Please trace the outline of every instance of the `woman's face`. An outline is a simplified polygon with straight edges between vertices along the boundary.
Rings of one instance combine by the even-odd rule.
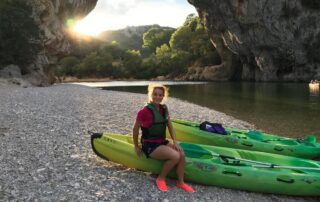
[[[155,104],[160,104],[162,101],[164,97],[164,91],[162,89],[156,88],[153,90],[152,97],[152,102]]]

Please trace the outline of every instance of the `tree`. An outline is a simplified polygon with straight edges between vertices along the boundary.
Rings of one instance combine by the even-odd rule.
[[[184,51],[190,53],[190,60],[199,62],[204,65],[215,64],[220,64],[220,58],[217,53],[212,43],[211,42],[209,37],[200,21],[199,17],[193,15],[189,15],[183,25],[180,27],[173,33],[169,43],[172,50],[175,51]]]
[[[174,31],[174,29],[162,28],[152,28],[143,34],[143,48],[147,49],[152,53],[157,49],[155,48],[159,47],[164,44],[169,44],[169,41],[171,36]]]
[[[107,42],[106,42],[100,46],[100,50],[99,53],[102,54],[108,53],[109,54],[112,56],[113,60],[121,60],[121,58],[122,58],[125,51],[121,49],[119,45],[116,41],[112,41],[111,43]]]
[[[172,51],[168,45],[165,44],[160,47],[158,47],[156,51],[157,65],[157,73],[160,75],[168,75],[175,76],[186,72],[187,67],[189,62],[190,55],[191,54],[185,51],[179,50]]]
[[[183,26],[179,28],[173,33],[169,43],[170,43],[170,47],[175,50],[179,50],[190,51],[191,47],[190,48],[190,43],[194,37],[191,29],[187,26]]]
[[[157,75],[156,71],[158,68],[157,63],[157,59],[155,55],[156,54],[150,54],[148,58],[144,58],[142,61],[141,68],[141,73],[139,77],[142,78],[147,79],[158,76]]]
[[[85,57],[82,62],[81,64],[77,65],[77,69],[78,75],[76,76],[82,77],[93,76],[100,77],[111,76],[112,72],[112,58],[110,55],[106,55],[102,56],[97,54],[97,52],[92,52],[92,53]]]
[[[172,56],[171,54],[171,59],[173,62],[172,67],[174,67],[171,72],[172,76],[177,76],[175,75],[183,74],[187,72],[187,68],[190,61],[190,56],[191,56],[189,52],[183,51],[173,51]]]
[[[123,64],[124,68],[126,72],[127,76],[138,76],[140,73],[141,69],[142,59],[139,51],[135,50],[127,50],[125,54],[124,53]]]
[[[10,64],[14,64],[18,65],[21,69],[23,74],[27,73],[26,67],[34,60],[40,48],[37,42],[40,37],[40,32],[32,17],[32,8],[23,0],[1,0],[0,5],[0,67]]]
[[[80,61],[77,57],[73,56],[69,56],[65,57],[59,61],[59,67],[57,68],[57,72],[58,76],[75,76],[76,74],[76,66],[79,65]]]

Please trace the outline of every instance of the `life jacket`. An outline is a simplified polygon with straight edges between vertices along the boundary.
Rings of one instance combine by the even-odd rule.
[[[153,115],[153,122],[151,126],[147,128],[143,127],[141,127],[142,133],[142,139],[145,140],[161,139],[165,139],[166,133],[166,128],[168,121],[168,110],[166,106],[167,105],[160,105],[163,109],[164,114],[163,115],[155,108],[153,104],[149,103],[145,106],[149,109],[150,109]]]

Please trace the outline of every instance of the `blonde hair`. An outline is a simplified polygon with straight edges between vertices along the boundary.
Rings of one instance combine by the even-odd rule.
[[[152,102],[152,96],[153,92],[155,89],[159,89],[163,91],[164,95],[163,99],[161,103],[162,104],[166,101],[169,95],[169,88],[161,84],[151,83],[149,83],[148,88],[148,101],[149,103]]]

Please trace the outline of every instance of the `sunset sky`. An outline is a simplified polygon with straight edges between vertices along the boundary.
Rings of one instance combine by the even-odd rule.
[[[80,21],[76,22],[74,29],[77,32],[90,35],[96,35],[105,30],[112,30],[124,28],[127,26],[132,26],[156,24],[163,26],[178,27],[184,22],[188,14],[196,12],[195,8],[185,0],[115,0],[99,0],[94,10],[92,10],[90,14]]]

